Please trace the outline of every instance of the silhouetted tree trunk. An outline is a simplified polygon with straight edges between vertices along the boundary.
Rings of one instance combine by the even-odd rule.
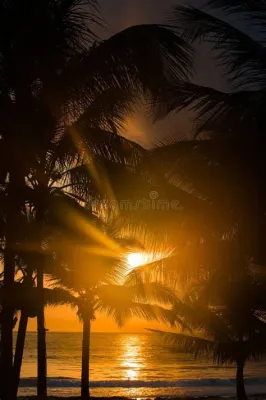
[[[83,330],[82,351],[82,366],[81,387],[81,395],[82,399],[87,399],[90,397],[89,384],[89,365],[90,343],[90,336],[91,322],[89,316],[87,312],[85,312],[83,316]]]
[[[37,365],[38,363],[37,370],[38,370],[37,375],[37,395],[41,398],[47,397],[47,371],[46,348],[46,334],[45,327],[44,308],[43,289],[44,285],[43,284],[44,278],[43,274],[43,270],[39,265],[37,272],[37,289],[40,296],[40,303],[38,308],[37,321]]]
[[[247,400],[247,397],[244,384],[244,363],[242,362],[237,362],[237,367],[236,382],[237,396],[237,400]]]
[[[37,287],[39,303],[38,305],[37,320],[37,388],[37,394],[41,399],[47,397],[47,369],[46,346],[46,331],[45,326],[44,303],[44,275],[43,260],[41,252],[42,248],[42,229],[44,221],[45,194],[45,190],[43,196],[41,190],[36,205],[36,221],[37,225],[38,235],[37,241],[40,248],[39,259],[37,270]],[[38,171],[39,175],[40,173],[39,180],[41,181],[45,178],[43,169]],[[42,162],[40,167],[44,168],[44,162]]]
[[[4,283],[3,290],[4,294],[3,301],[2,317],[1,338],[1,368],[0,372],[1,386],[1,400],[12,400],[14,395],[13,386],[13,318],[14,306],[12,303],[12,292],[14,288],[15,262],[15,255],[14,251],[16,244],[16,239],[19,220],[21,201],[22,201],[20,196],[23,191],[24,182],[23,177],[15,170],[10,172],[8,192],[7,205],[6,236],[6,245],[4,257]]]
[[[12,288],[14,280],[14,259],[12,250],[7,248],[5,252],[4,271],[4,287],[3,308],[2,315],[1,338],[1,395],[1,399],[6,400],[12,399],[12,389],[13,381],[12,377],[13,371],[13,308],[10,301],[10,296],[12,296]]]
[[[20,379],[21,370],[25,343],[26,334],[29,315],[29,307],[32,310],[32,306],[27,303],[27,309],[24,307],[22,307],[20,318],[18,331],[17,336],[15,353],[14,358],[13,373],[14,385],[14,389],[15,397],[17,397],[18,390]],[[25,290],[25,296],[30,296],[30,292],[33,286],[32,276],[33,272],[32,268],[28,264],[27,269],[27,273],[24,278],[24,280],[22,284]],[[34,310],[36,305],[33,305]],[[31,315],[33,314],[31,310]],[[25,297],[23,300],[25,301]]]
[[[19,325],[17,337],[15,354],[14,361],[13,373],[14,375],[14,394],[16,398],[17,396],[18,389],[20,378],[21,368],[22,364],[24,347],[28,320],[28,316],[26,311],[22,309]]]

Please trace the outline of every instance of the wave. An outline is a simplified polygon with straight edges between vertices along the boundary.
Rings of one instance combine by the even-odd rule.
[[[89,385],[93,388],[162,388],[166,387],[170,388],[195,387],[228,387],[235,386],[235,379],[217,379],[212,378],[208,379],[204,379],[167,381],[160,381],[158,380],[154,381],[132,380],[121,380],[99,381],[92,381]],[[71,388],[80,387],[80,379],[61,377],[50,377],[48,380],[48,387],[53,388]],[[266,378],[248,378],[244,380],[246,385],[266,386]],[[22,378],[20,381],[20,387],[26,387],[28,388],[36,386],[36,378]]]

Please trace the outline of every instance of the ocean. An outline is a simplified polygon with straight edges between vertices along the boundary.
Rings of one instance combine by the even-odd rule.
[[[163,345],[161,339],[154,334],[100,333],[93,333],[91,339],[90,378],[92,396],[125,396],[138,398],[163,396],[167,397],[178,396],[182,397],[221,396],[233,396],[235,392],[234,380],[235,370],[232,365],[226,368],[214,366],[212,362],[205,360],[196,360],[190,355],[174,353],[168,346]],[[47,332],[48,391],[50,395],[63,396],[79,396],[79,391],[81,368],[81,333],[57,333]],[[28,333],[27,335],[19,394],[24,395],[36,395],[36,333]],[[247,365],[246,370],[246,386],[248,394],[255,394],[266,393],[266,361]]]

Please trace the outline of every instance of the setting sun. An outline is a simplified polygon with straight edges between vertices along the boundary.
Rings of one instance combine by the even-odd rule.
[[[135,268],[139,266],[143,265],[148,261],[148,257],[146,254],[142,253],[130,253],[127,258],[128,265],[132,268]]]

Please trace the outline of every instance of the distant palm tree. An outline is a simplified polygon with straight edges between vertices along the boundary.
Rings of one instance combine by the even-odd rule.
[[[73,236],[57,238],[56,243],[51,244],[65,268],[59,270],[51,281],[55,287],[61,287],[69,289],[77,299],[78,309],[78,314],[82,321],[83,325],[82,360],[81,395],[83,399],[89,398],[89,363],[90,343],[91,321],[95,319],[97,313],[103,313],[114,318],[120,327],[128,318],[135,316],[149,320],[159,320],[173,324],[176,322],[171,311],[161,306],[173,303],[175,296],[172,290],[156,282],[146,283],[140,281],[136,284],[125,283],[128,267],[125,258],[126,251],[119,243],[100,227],[88,228],[87,238],[83,233],[83,238],[76,232]]]
[[[237,368],[236,383],[238,400],[247,400],[244,385],[244,369],[246,362],[251,360],[255,361],[266,356],[266,326],[265,313],[266,309],[265,296],[265,279],[264,274],[259,274],[252,264],[246,260],[243,249],[239,250],[235,244],[230,243],[219,245],[225,248],[220,253],[216,250],[216,258],[210,259],[213,265],[209,272],[190,287],[183,300],[176,303],[172,310],[189,328],[190,334],[160,332],[164,339],[177,347],[178,351],[192,353],[196,356],[211,356],[215,362],[222,364],[234,363]],[[193,331],[198,333],[194,337],[191,333]]]
[[[226,365],[227,364],[236,364],[237,369],[236,378],[237,400],[247,400],[244,384],[244,368],[247,361],[256,361],[260,358],[266,356],[266,348],[265,344],[266,332],[266,321],[260,317],[261,313],[251,308],[249,310],[245,309],[245,315],[242,310],[235,305],[235,309],[230,309],[224,306],[205,307],[198,301],[194,301],[181,304],[180,302],[176,308],[180,317],[182,315],[184,319],[191,328],[197,332],[197,335],[157,331],[167,343],[173,345],[178,352],[192,353],[197,357],[206,356],[212,358],[215,363]],[[243,292],[243,289],[240,294],[250,295],[255,293]],[[238,290],[234,286],[232,290]],[[255,287],[253,289],[257,290],[259,288]]]
[[[130,28],[104,41],[96,40],[87,24],[101,21],[97,12],[97,1],[61,0],[53,3],[45,1],[38,2],[10,0],[0,2],[1,37],[6,39],[0,43],[1,63],[1,168],[1,182],[5,182],[8,173],[8,202],[4,284],[7,292],[11,292],[14,279],[14,264],[18,222],[20,211],[24,204],[25,178],[37,160],[42,158],[46,145],[57,133],[59,137],[67,132],[78,147],[78,141],[75,133],[87,127],[118,124],[131,108],[139,94],[147,89],[156,97],[159,89],[164,82],[169,73],[184,77],[190,64],[190,50],[181,39],[162,26],[149,25]],[[9,391],[12,386],[12,334],[13,312],[8,301],[4,299],[2,333],[3,350],[1,355],[3,372],[1,371],[3,398],[10,399]],[[39,395],[45,395],[45,387],[43,387]],[[44,213],[39,211],[39,221]],[[38,286],[42,286],[41,274]],[[92,108],[87,112],[89,104]]]
[[[160,334],[165,342],[173,346],[179,352],[194,354],[196,358],[204,356],[211,357],[215,363],[224,365],[229,364],[235,364],[237,369],[236,374],[236,388],[238,400],[247,400],[244,384],[244,367],[248,361],[256,361],[261,358],[266,356],[266,348],[265,344],[266,334],[266,321],[259,320],[256,316],[253,316],[253,322],[245,336],[239,335],[237,331],[235,330],[236,326],[231,326],[232,320],[226,314],[225,310],[215,312],[205,309],[203,313],[199,308],[195,307],[192,312],[199,314],[201,318],[195,326],[197,331],[197,336],[180,333],[174,333],[159,331],[154,331]]]

